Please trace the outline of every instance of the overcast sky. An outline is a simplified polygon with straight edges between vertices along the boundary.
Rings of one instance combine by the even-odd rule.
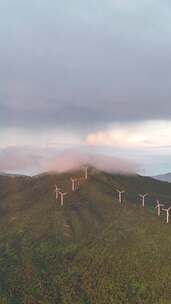
[[[23,165],[15,165],[15,170],[27,172],[41,170],[40,159],[68,148],[89,150],[110,155],[116,157],[125,157],[138,163],[141,170],[147,174],[152,174],[171,171],[171,77],[171,5],[169,0],[86,0],[61,0],[0,0],[0,155],[0,170],[7,171],[14,170],[14,163],[18,164],[17,155],[22,154],[26,159]]]

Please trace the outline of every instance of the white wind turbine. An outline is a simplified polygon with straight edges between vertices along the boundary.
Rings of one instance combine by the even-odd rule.
[[[64,204],[64,196],[68,194],[67,193],[59,192],[61,199],[61,206],[65,205]]]
[[[76,179],[72,178],[71,179],[72,187],[72,191],[75,191],[76,189],[75,185]]]
[[[150,194],[147,193],[145,194],[139,194],[139,197],[143,198],[142,199],[142,205],[144,208],[145,204],[145,197]]]
[[[71,178],[72,186],[72,191],[74,191],[78,189],[79,187],[79,179],[77,178]]]
[[[169,223],[169,217],[170,213],[169,213],[171,209],[171,207],[170,207],[166,209],[161,209],[166,212],[166,222]]]
[[[54,189],[56,199],[58,199],[59,195],[59,191],[61,190],[55,183],[55,191]]]
[[[122,194],[126,192],[123,190],[121,191],[117,189],[119,202],[122,203]]]
[[[161,207],[165,206],[163,205],[165,204],[160,204],[160,202],[158,199],[157,202],[155,203],[157,203],[155,207],[155,208],[159,209],[156,211],[158,212],[158,216],[160,216],[161,212]]]
[[[78,179],[77,178],[76,189],[78,189],[80,185],[80,180]]]
[[[88,175],[88,168],[90,167],[86,166],[84,167],[85,173],[85,178],[87,181]]]

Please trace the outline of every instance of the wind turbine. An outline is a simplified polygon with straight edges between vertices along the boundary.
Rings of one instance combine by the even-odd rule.
[[[142,199],[142,205],[144,208],[145,204],[145,197],[149,194],[147,193],[145,194],[139,194],[139,197],[143,198]]]
[[[171,209],[171,207],[170,207],[166,209],[161,209],[166,212],[166,222],[169,223],[169,214],[170,216],[169,212]]]
[[[122,191],[118,190],[117,189],[118,194],[118,198],[120,203],[122,203],[122,194],[126,192],[123,190]]]
[[[80,185],[80,180],[79,179],[75,180],[77,181],[76,185],[76,189],[78,189]]]
[[[72,191],[73,191],[77,190],[75,188],[75,183],[76,179],[72,178],[71,179],[72,187]]]
[[[160,204],[159,200],[158,199],[156,203],[158,204],[154,207],[158,209],[157,212],[158,210],[158,216],[160,216],[161,211],[161,207],[165,205],[164,204]]]
[[[87,181],[88,175],[88,168],[90,167],[86,166],[84,167],[85,171],[85,178]]]
[[[76,179],[72,178],[71,177],[72,187],[72,191],[74,191],[78,189],[79,187],[79,179],[75,178]]]
[[[58,188],[58,187],[55,183],[55,188],[54,192],[55,192],[56,199],[58,199],[59,195],[59,191],[62,189]]]
[[[67,193],[59,192],[61,199],[61,206],[63,206],[64,202],[64,196],[68,194]]]

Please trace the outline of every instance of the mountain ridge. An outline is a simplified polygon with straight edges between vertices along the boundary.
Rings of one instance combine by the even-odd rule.
[[[84,179],[84,171],[77,171],[51,175],[42,175],[35,179],[31,178],[19,177],[14,178],[0,177],[0,299],[1,303],[19,304],[26,303],[69,304],[74,303],[91,304],[139,303],[143,304],[170,303],[171,277],[171,265],[168,265],[171,242],[170,234],[171,226],[166,224],[165,213],[159,218],[154,207],[157,199],[168,204],[171,199],[171,186],[167,183],[158,181],[154,179],[137,175],[125,176],[118,174],[113,175],[108,173],[102,172],[89,171],[88,180]],[[55,183],[67,194],[62,208],[59,200],[55,200]],[[72,192],[70,176],[81,178],[79,190]],[[142,208],[138,194],[147,192],[151,193],[146,201],[145,208]],[[118,196],[116,189],[125,190],[123,204],[118,203]],[[156,267],[160,262],[160,270]],[[165,289],[166,279],[168,288]]]
[[[152,178],[154,178],[161,181],[165,181],[171,183],[171,172],[168,172],[168,173],[157,175]]]

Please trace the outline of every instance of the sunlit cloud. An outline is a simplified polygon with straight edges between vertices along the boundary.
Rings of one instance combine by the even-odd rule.
[[[109,129],[88,134],[86,139],[86,143],[91,145],[104,146],[110,146],[128,148],[145,149],[152,150],[156,148],[162,149],[171,147],[171,139],[170,135],[171,129],[171,121],[148,121],[148,122],[128,124],[119,125],[115,125]]]

